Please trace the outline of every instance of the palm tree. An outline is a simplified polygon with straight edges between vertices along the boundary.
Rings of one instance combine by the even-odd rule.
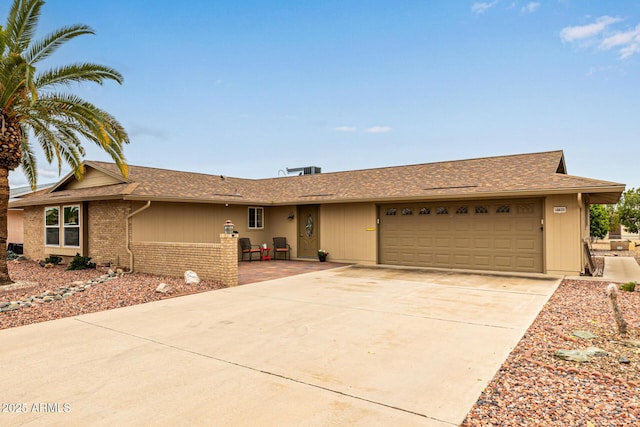
[[[21,166],[34,189],[37,178],[36,160],[33,149],[35,140],[41,148],[48,163],[56,161],[60,173],[63,161],[70,165],[79,180],[83,175],[82,160],[85,154],[82,142],[87,140],[95,143],[109,154],[118,166],[123,176],[127,176],[127,167],[123,153],[123,144],[129,143],[127,133],[118,121],[111,115],[77,96],[61,90],[77,83],[90,82],[101,84],[108,79],[122,84],[122,76],[115,70],[106,66],[89,63],[78,63],[37,71],[36,65],[54,53],[58,48],[76,37],[95,33],[87,25],[73,25],[60,28],[39,40],[33,40],[44,0],[14,0],[8,14],[5,26],[0,28],[0,285],[11,283],[6,264],[7,212],[9,195],[8,172]]]

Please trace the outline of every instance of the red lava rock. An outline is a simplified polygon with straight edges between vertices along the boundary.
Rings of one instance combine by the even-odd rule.
[[[461,427],[480,426],[620,426],[640,425],[640,354],[628,352],[621,342],[623,339],[640,340],[640,292],[622,292],[618,294],[620,307],[630,327],[628,337],[617,337],[614,316],[603,291],[609,282],[586,280],[564,280],[478,399],[482,404],[476,404],[462,423]],[[581,365],[555,358],[554,351],[560,349],[583,349],[592,346],[606,350],[609,356],[595,357],[589,362]],[[589,330],[598,337],[587,341],[569,337],[575,330]],[[631,362],[627,365],[619,363],[618,354],[625,354]],[[497,401],[495,405],[485,402]]]
[[[63,299],[22,308],[13,311],[0,313],[0,329],[3,329],[83,314],[144,303],[184,295],[219,289],[223,287],[219,282],[202,280],[201,283],[186,285],[183,278],[134,273],[92,286],[83,292],[79,292]],[[33,285],[8,290],[0,288],[0,302],[9,301],[41,294],[47,290],[51,291],[74,282],[87,282],[107,273],[108,268],[100,268],[87,270],[67,271],[61,266],[45,269],[34,262],[24,261],[18,263],[8,262],[10,277],[17,282],[22,281],[33,283]],[[161,282],[167,283],[171,289],[165,295],[154,291]]]

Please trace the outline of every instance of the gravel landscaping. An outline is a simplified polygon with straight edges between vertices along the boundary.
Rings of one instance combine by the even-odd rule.
[[[621,426],[640,425],[640,346],[640,307],[640,292],[618,292],[618,300],[629,329],[626,336],[618,335],[611,308],[604,291],[609,282],[586,280],[564,280],[479,398],[461,426]],[[184,279],[133,273],[99,284],[61,299],[0,313],[0,330],[65,317],[105,310],[221,288],[217,282],[203,281],[197,285],[185,285]],[[18,285],[0,290],[0,303],[15,301],[57,289],[74,282],[86,282],[105,274],[108,269],[65,271],[63,266],[46,269],[31,261],[9,262],[9,273]],[[561,360],[553,354],[559,349],[575,350],[596,347],[607,352],[584,363]],[[581,331],[591,332],[595,338],[581,338],[573,334]],[[155,291],[161,282],[170,286],[166,294]]]
[[[65,298],[44,303],[34,303],[29,307],[22,307],[15,310],[0,313],[0,329],[3,329],[66,317],[101,311],[217,289],[225,287],[218,282],[202,280],[199,284],[186,284],[183,278],[150,275],[141,273],[132,273],[92,286],[84,291],[75,293]],[[107,274],[109,268],[102,268],[74,271],[66,271],[64,265],[51,268],[44,268],[32,261],[9,261],[8,266],[10,275],[16,284],[0,290],[0,303],[16,301],[49,292],[53,294],[55,290],[75,282],[86,282]],[[166,293],[155,292],[161,282],[169,285]]]

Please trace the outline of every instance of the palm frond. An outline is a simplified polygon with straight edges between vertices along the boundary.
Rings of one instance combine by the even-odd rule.
[[[109,80],[122,84],[123,76],[111,67],[90,63],[80,63],[60,66],[41,71],[35,68],[36,63],[48,58],[68,41],[85,34],[94,34],[93,29],[85,25],[73,25],[59,28],[38,41],[33,39],[44,0],[13,0],[5,26],[0,28],[0,112],[9,119],[20,124],[24,134],[20,146],[24,154],[23,168],[34,186],[36,175],[35,159],[28,136],[30,131],[41,147],[48,163],[57,162],[59,171],[63,163],[68,163],[78,175],[82,173],[82,159],[86,153],[82,144],[88,141],[96,144],[109,154],[126,177],[128,171],[122,147],[130,141],[124,128],[113,116],[79,97],[68,93],[58,93],[56,88],[84,82],[101,84]],[[9,164],[3,166],[16,167]]]
[[[22,151],[21,165],[24,175],[26,176],[33,191],[35,191],[37,184],[37,164],[36,157],[33,152],[32,148],[29,142],[28,133],[23,127],[23,137],[21,143],[21,153]]]
[[[7,47],[10,52],[21,52],[28,46],[32,39],[36,29],[39,20],[41,7],[44,3],[44,0],[14,0],[8,16],[6,29]]]
[[[97,64],[87,63],[80,64],[73,64],[62,66],[48,70],[39,75],[35,79],[35,85],[40,89],[47,89],[57,85],[68,85],[72,83],[91,82],[102,84],[106,80],[113,80],[120,84],[124,81],[121,74],[112,68]]]
[[[41,40],[32,43],[26,53],[25,56],[26,61],[32,64],[47,58],[66,42],[76,37],[87,34],[95,34],[93,29],[86,25],[77,24],[79,25],[68,26],[58,29]]]

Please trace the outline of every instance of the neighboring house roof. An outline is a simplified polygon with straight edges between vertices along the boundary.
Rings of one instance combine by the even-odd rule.
[[[121,177],[115,164],[106,162],[86,161],[84,166],[109,176],[112,184],[78,188],[76,178],[70,173],[48,192],[34,195],[15,202],[11,206],[22,206],[107,199],[274,205],[371,201],[479,198],[494,197],[532,197],[553,194],[590,193],[592,203],[616,203],[625,188],[625,184],[567,175],[562,151],[545,152],[381,168],[264,179],[246,179],[136,166],[130,166],[127,180]]]
[[[24,186],[20,187],[10,188],[10,202],[20,199],[20,198],[33,193],[39,192],[46,189],[50,188],[54,186],[54,184],[50,183],[48,184],[42,184],[36,186],[35,190],[30,186]]]

